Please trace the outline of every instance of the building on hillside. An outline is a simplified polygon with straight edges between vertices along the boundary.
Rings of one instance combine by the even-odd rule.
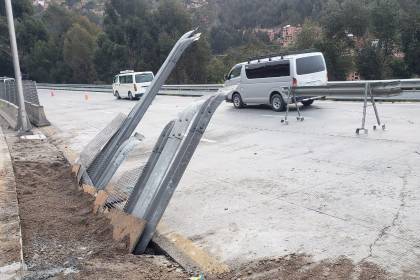
[[[254,31],[258,33],[263,33],[267,35],[271,43],[280,39],[282,35],[282,27],[274,27],[272,28],[256,28]]]
[[[33,5],[35,6],[39,6],[45,9],[47,8],[48,4],[48,2],[44,0],[33,0]]]
[[[297,37],[300,33],[302,31],[302,27],[299,25],[297,26],[287,25],[282,28],[282,37],[280,43],[282,47],[288,47],[296,41]]]
[[[263,33],[267,35],[271,43],[272,42],[276,42],[282,46],[283,47],[288,47],[296,41],[297,37],[302,30],[302,28],[299,24],[298,26],[287,25],[282,27],[280,26],[269,28],[258,28],[254,29],[254,32],[259,33]]]
[[[188,9],[195,9],[200,8],[208,4],[206,0],[189,0],[185,1],[185,2]]]
[[[349,73],[346,80],[349,81],[356,81],[361,80],[360,74],[357,72],[353,72]]]

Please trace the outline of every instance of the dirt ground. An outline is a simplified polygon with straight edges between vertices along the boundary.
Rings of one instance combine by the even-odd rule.
[[[15,173],[22,226],[24,257],[28,269],[28,273],[25,279],[188,279],[189,275],[175,263],[163,256],[151,255],[135,256],[124,253],[124,244],[118,244],[112,240],[112,229],[106,217],[92,214],[92,198],[80,191],[71,174],[71,168],[60,152],[46,140],[19,140],[10,133],[7,138],[12,157]]]
[[[192,277],[179,266],[165,256],[153,255],[134,256],[125,253],[123,244],[116,243],[112,238],[112,230],[106,217],[95,215],[91,212],[92,198],[80,191],[71,174],[71,167],[60,152],[47,140],[20,140],[9,131],[6,135],[12,157],[16,179],[23,235],[24,258],[29,270],[25,279],[187,279]],[[210,280],[253,279],[358,279],[362,280],[377,279],[390,279],[386,272],[374,264],[364,263],[356,265],[346,258],[318,263],[313,262],[310,256],[300,255],[290,255],[282,258],[252,262],[227,274],[205,277]]]
[[[211,280],[229,280],[233,279],[262,280],[324,280],[328,279],[333,280],[373,280],[392,279],[384,270],[372,263],[366,262],[356,265],[350,260],[344,257],[333,261],[314,262],[310,256],[292,254],[288,256],[280,258],[267,260],[262,260],[250,263],[229,273],[208,278]]]

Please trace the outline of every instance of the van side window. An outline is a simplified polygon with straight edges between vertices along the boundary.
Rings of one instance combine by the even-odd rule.
[[[321,72],[326,70],[325,64],[322,56],[318,55],[314,56],[305,57],[297,59],[296,58],[297,73],[298,75],[302,75],[314,73]]]
[[[136,83],[145,83],[153,81],[154,77],[153,74],[149,73],[145,74],[137,74],[135,77]]]
[[[129,84],[133,83],[133,77],[134,76],[130,75],[125,77],[126,79],[125,78],[125,83]]]
[[[121,84],[124,84],[125,82],[125,80],[126,76],[120,76],[119,79]]]
[[[248,79],[272,78],[277,77],[286,77],[290,76],[290,63],[286,63],[282,62],[284,63],[275,63],[256,65],[251,65],[247,66],[246,70],[246,74]]]
[[[237,66],[233,69],[232,70],[229,75],[229,79],[232,79],[240,76],[241,75],[242,65],[238,65],[240,66]]]

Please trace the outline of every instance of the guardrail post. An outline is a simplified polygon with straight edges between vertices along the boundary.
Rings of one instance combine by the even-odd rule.
[[[376,104],[376,103],[373,92],[375,86],[379,87],[383,87],[385,91],[386,89],[387,83],[375,82],[366,82],[365,84],[364,99],[363,109],[362,124],[361,128],[357,128],[356,130],[356,134],[360,134],[361,131],[364,131],[365,134],[368,134],[368,129],[366,129],[366,120],[368,103],[369,99],[374,109],[375,117],[376,117],[377,125],[372,126],[374,131],[378,128],[376,127],[380,127],[384,130],[386,129],[386,125],[381,123],[378,110]],[[395,89],[391,88],[390,90],[391,92]]]

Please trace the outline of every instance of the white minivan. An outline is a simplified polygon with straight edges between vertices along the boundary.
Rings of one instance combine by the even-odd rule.
[[[226,101],[233,103],[236,108],[241,108],[247,105],[258,105],[263,104],[270,105],[274,111],[284,111],[286,108],[286,104],[289,87],[304,86],[319,86],[326,85],[328,81],[326,65],[323,54],[319,52],[304,53],[276,56],[253,60],[235,65],[226,77],[225,86],[229,86],[238,85],[237,90],[231,93],[226,96]],[[296,102],[300,102],[305,106],[309,106],[313,104],[314,100],[322,98],[318,96],[297,96]],[[291,98],[288,103],[294,103],[296,101]]]
[[[125,98],[132,100],[137,99],[143,96],[147,89],[150,85],[154,78],[154,73],[149,71],[147,72],[135,72],[131,70],[122,71],[114,77],[112,87],[113,91],[113,95],[118,99]]]

